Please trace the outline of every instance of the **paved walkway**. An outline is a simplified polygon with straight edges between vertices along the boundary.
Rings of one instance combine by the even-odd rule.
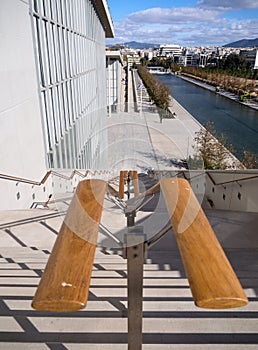
[[[175,114],[174,118],[165,119],[160,117],[158,109],[150,101],[144,85],[142,89],[137,91],[137,103],[129,105],[128,112],[121,111],[111,116],[108,120],[109,139],[108,154],[108,161],[109,169],[136,169],[143,172],[147,168],[152,168],[160,170],[168,170],[180,168],[181,164],[180,160],[185,159],[194,152],[193,148],[195,133],[199,131],[202,126],[199,122],[194,119],[175,99],[172,99],[171,107],[171,111]],[[139,82],[139,78],[136,74],[136,86]],[[131,90],[133,89],[131,82]],[[133,95],[132,90],[130,95]]]

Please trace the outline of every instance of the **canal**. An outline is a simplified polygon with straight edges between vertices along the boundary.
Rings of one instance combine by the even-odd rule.
[[[156,75],[160,81],[170,87],[171,93],[176,100],[203,125],[209,121],[213,122],[217,133],[225,135],[228,143],[232,144],[234,150],[234,154],[241,159],[243,154],[243,150],[247,150],[256,154],[258,153],[258,111],[237,103],[229,99],[184,80],[176,76],[167,74],[165,75]]]

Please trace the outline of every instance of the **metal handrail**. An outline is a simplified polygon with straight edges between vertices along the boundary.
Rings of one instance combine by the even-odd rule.
[[[39,186],[45,183],[50,175],[53,175],[66,180],[70,180],[76,175],[77,175],[83,178],[87,177],[89,175],[93,175],[100,174],[98,175],[110,173],[109,171],[105,170],[96,170],[94,171],[90,170],[86,170],[84,174],[80,171],[76,169],[75,169],[71,172],[71,176],[67,176],[58,172],[54,170],[49,170],[44,176],[41,181],[37,181],[24,178],[20,177],[18,177],[6,174],[1,174],[0,172],[0,179],[8,180],[12,181],[25,183],[33,185]]]
[[[258,178],[258,170],[254,169],[247,169],[243,170],[202,170],[204,171],[196,170],[182,170],[178,171],[172,170],[162,171],[154,171],[154,173],[158,173],[160,172],[164,175],[165,174],[169,175],[173,172],[173,177],[178,177],[182,176],[185,179],[189,181],[193,180],[206,174],[214,186],[218,186],[232,183],[236,182],[245,181],[253,179]],[[242,178],[238,178],[231,180],[219,182],[216,182],[212,176],[213,175],[211,174],[223,172],[233,175],[250,174],[247,176]],[[187,174],[191,173],[191,176],[187,175]],[[251,174],[254,173],[253,175]]]
[[[8,222],[1,223],[0,226],[0,230],[10,229],[10,228],[22,225],[29,224],[35,222],[39,222],[54,218],[63,216],[65,215],[67,211],[65,210],[66,211],[61,211],[50,213],[48,212],[41,215],[30,217],[24,219],[20,219]]]

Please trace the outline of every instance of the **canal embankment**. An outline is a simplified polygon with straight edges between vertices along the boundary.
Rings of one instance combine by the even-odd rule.
[[[142,102],[141,110],[145,118],[146,126],[147,126],[153,149],[156,150],[156,158],[159,163],[160,169],[169,168],[172,163],[181,167],[182,165],[182,159],[187,161],[190,157],[194,157],[196,153],[196,143],[195,139],[196,135],[204,126],[172,96],[171,97],[170,113],[175,117],[161,120],[157,108],[155,112],[149,98],[143,83],[142,86],[143,91],[136,91],[135,93],[142,96],[137,100]],[[228,151],[228,168],[233,168],[240,167],[240,162],[233,154]],[[136,84],[132,84],[132,88],[138,85],[141,80],[137,73],[135,71],[135,78]],[[214,136],[214,142],[218,142],[217,141]]]
[[[221,89],[217,89],[216,86],[212,85],[209,83],[195,77],[195,79],[191,74],[191,76],[185,73],[182,73],[177,76],[184,80],[194,84],[198,86],[218,94],[223,97],[227,98],[238,103],[254,109],[258,111],[258,102],[251,100],[244,102],[240,100],[238,95],[220,88]]]
[[[225,97],[180,78],[176,75],[167,74],[158,76],[159,79],[170,87],[171,95],[201,124],[205,126],[208,122],[213,124],[217,134],[220,135],[224,135],[228,144],[231,144],[234,150],[232,153],[239,159],[243,159],[246,151],[252,154],[258,154],[258,112],[255,108],[250,108],[242,104],[236,102],[229,98],[225,98]]]

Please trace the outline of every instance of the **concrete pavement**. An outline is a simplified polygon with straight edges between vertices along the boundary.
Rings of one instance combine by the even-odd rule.
[[[109,169],[136,169],[143,172],[147,168],[153,168],[156,170],[170,170],[180,168],[180,160],[186,158],[194,153],[193,145],[196,132],[200,130],[201,126],[174,98],[172,100],[171,110],[175,117],[169,119],[161,118],[158,109],[150,101],[144,85],[141,90],[136,91],[137,102],[128,106],[128,112],[120,111],[111,115],[108,121],[108,135],[109,139],[107,152],[108,164]],[[139,78],[136,74],[136,84],[138,86]],[[131,90],[133,89],[133,85],[131,82]],[[132,90],[129,96],[133,96]]]

